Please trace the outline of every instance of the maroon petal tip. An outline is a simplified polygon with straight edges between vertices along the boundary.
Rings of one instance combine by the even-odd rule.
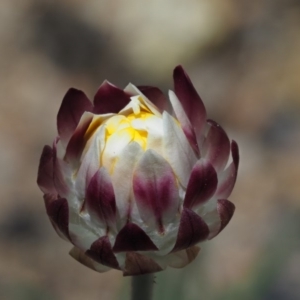
[[[69,171],[68,167],[65,161],[57,157],[57,145],[60,140],[58,136],[54,141],[53,146],[53,180],[55,188],[60,197],[67,197],[69,191],[69,187],[66,181],[65,176]]]
[[[216,122],[212,120],[206,120],[210,127],[203,145],[203,149],[202,153],[204,157],[210,161],[217,171],[223,170],[227,163],[230,152],[230,142],[228,137],[226,133],[220,125]]]
[[[182,65],[178,65],[174,68],[174,72],[173,70],[174,74],[178,72],[185,72],[183,66]]]
[[[201,139],[201,135],[206,123],[206,110],[204,105],[201,99],[193,85],[189,77],[180,64],[174,70],[173,74],[174,82],[174,86],[175,92],[182,105],[184,110],[194,129],[197,137],[197,141],[200,146]]]
[[[234,187],[236,180],[238,171],[239,161],[239,151],[237,143],[234,141],[232,141],[231,146],[231,150],[232,162],[221,174],[219,182],[219,186],[218,186],[216,194],[218,198],[228,198],[231,193]]]
[[[217,174],[214,168],[208,160],[200,159],[195,165],[192,170],[188,184],[186,193],[184,201],[184,207],[188,208],[192,208],[204,203],[211,198],[214,194],[216,190],[218,182]]]
[[[231,147],[231,149],[233,161],[236,167],[236,171],[238,169],[239,163],[239,158],[240,160],[239,153],[239,148],[237,143],[235,142],[237,141],[232,140]]]
[[[180,224],[177,238],[176,243],[172,251],[173,252],[189,248],[198,243],[202,241],[206,240],[209,234],[209,229],[207,225],[199,215],[191,210],[185,208],[182,212]]]
[[[156,87],[148,86],[140,86],[136,87],[160,110],[161,114],[164,111],[169,111],[170,109],[170,105],[168,100],[160,89]]]
[[[60,108],[57,117],[57,124],[58,132],[64,144],[67,144],[77,126],[79,122],[81,117],[85,111],[91,112],[93,109],[93,105],[83,91],[78,90],[74,88],[70,88],[64,97]]]
[[[100,168],[94,175],[91,179],[88,185],[86,193],[86,200],[87,208],[91,216],[95,216],[102,222],[108,225],[114,223],[116,214],[116,207],[115,196],[112,183],[109,175],[105,168]]]
[[[77,164],[80,157],[84,148],[86,142],[85,137],[85,135],[93,119],[93,116],[89,116],[83,120],[78,126],[73,133],[72,137],[70,139],[66,149],[65,160],[73,164]]]
[[[73,247],[69,252],[70,256],[72,257],[80,263],[85,266],[95,271],[100,272],[104,272],[109,270],[110,268],[101,264],[98,263],[94,260],[86,255],[85,252],[76,247]]]
[[[99,88],[94,98],[94,113],[99,114],[113,113],[117,113],[123,108],[130,102],[130,97],[121,89],[112,84],[105,80]]]
[[[140,275],[162,271],[162,268],[152,259],[146,256],[142,255],[138,253],[130,252],[128,252],[126,256],[125,266],[125,270],[123,273],[124,276],[129,276]]]
[[[58,229],[66,238],[70,240],[69,231],[69,209],[67,200],[64,198],[60,198],[55,200],[53,195],[47,194],[45,194],[44,197],[46,209],[48,215],[54,226],[56,230]]]
[[[175,212],[177,211],[179,200],[178,190],[175,177],[172,169],[168,162],[161,156],[152,150],[147,150],[140,159],[135,170],[133,180],[133,189],[137,205],[142,218],[150,226],[155,226],[154,222],[161,232],[165,231],[163,227],[165,221],[174,218]]]
[[[217,210],[220,216],[221,224],[219,231],[220,232],[225,228],[231,219],[233,215],[235,210],[235,206],[233,203],[226,199],[219,199],[217,205]]]
[[[113,247],[113,251],[115,252],[138,251],[155,251],[159,249],[154,245],[154,244],[146,233],[137,225],[133,223],[128,223],[121,229],[116,238],[116,241]]]
[[[40,160],[38,171],[37,183],[40,188],[44,193],[48,193],[55,194],[56,190],[54,185],[53,174],[53,157],[54,155],[53,150],[50,146],[46,145],[43,149]]]
[[[88,256],[97,262],[101,264],[112,268],[119,269],[119,265],[117,261],[115,256],[112,251],[111,245],[107,236],[104,236],[95,241],[91,246],[89,250],[86,251],[86,255]]]

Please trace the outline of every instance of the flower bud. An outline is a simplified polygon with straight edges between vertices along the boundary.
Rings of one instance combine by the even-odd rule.
[[[93,105],[82,91],[71,88],[63,99],[57,118],[58,135],[52,146],[45,146],[40,161],[38,173],[38,184],[43,193],[47,213],[53,226],[59,235],[73,244],[74,248],[70,252],[71,256],[83,264],[99,272],[103,272],[112,268],[121,270],[124,275],[136,275],[160,271],[169,266],[177,268],[183,267],[195,259],[200,249],[198,244],[214,237],[228,224],[234,212],[235,207],[227,198],[231,193],[236,180],[239,160],[238,147],[234,141],[230,142],[224,130],[215,122],[207,119],[204,105],[183,68],[179,66],[174,69],[174,91],[169,91],[169,100],[158,88],[147,86],[136,87],[130,83],[123,91],[106,81],[101,85],[94,98]]]

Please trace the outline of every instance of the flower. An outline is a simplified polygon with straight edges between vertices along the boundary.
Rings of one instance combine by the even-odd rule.
[[[83,92],[72,88],[68,91],[63,100],[57,117],[58,137],[54,140],[53,147],[45,146],[41,155],[37,182],[44,195],[46,210],[52,224],[59,235],[74,245],[69,254],[83,264],[101,273],[111,268],[122,270],[124,275],[135,275],[160,271],[168,266],[180,268],[194,260],[200,249],[198,243],[214,238],[228,223],[234,212],[235,207],[228,199],[236,180],[239,160],[238,147],[235,141],[230,142],[224,130],[215,122],[206,118],[206,111],[202,101],[182,67],[178,66],[174,71],[174,84],[175,92],[169,90],[169,101],[158,88],[147,86],[136,87],[130,83],[123,91],[105,80],[95,95],[93,105]]]

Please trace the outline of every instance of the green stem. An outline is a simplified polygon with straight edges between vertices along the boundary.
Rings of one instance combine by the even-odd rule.
[[[154,275],[152,274],[148,274],[144,275],[132,276],[132,300],[150,300],[152,299],[154,280]]]

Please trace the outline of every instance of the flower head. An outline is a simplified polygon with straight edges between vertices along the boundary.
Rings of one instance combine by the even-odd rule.
[[[40,161],[38,176],[38,185],[43,192],[47,213],[58,235],[75,245],[70,252],[71,256],[92,269],[102,272],[112,268],[122,270],[125,275],[135,275],[160,271],[168,266],[180,268],[194,260],[200,250],[199,243],[213,238],[229,223],[234,211],[234,205],[227,200],[235,184],[239,160],[238,147],[234,141],[230,142],[224,130],[215,122],[207,119],[204,105],[183,68],[179,66],[174,69],[174,84],[175,92],[169,91],[169,101],[158,88],[145,86],[136,87],[130,83],[123,91],[108,82],[103,83],[96,94],[92,104],[83,92],[75,89],[70,89],[65,96],[57,116],[58,137],[54,140],[53,147],[45,146]]]

